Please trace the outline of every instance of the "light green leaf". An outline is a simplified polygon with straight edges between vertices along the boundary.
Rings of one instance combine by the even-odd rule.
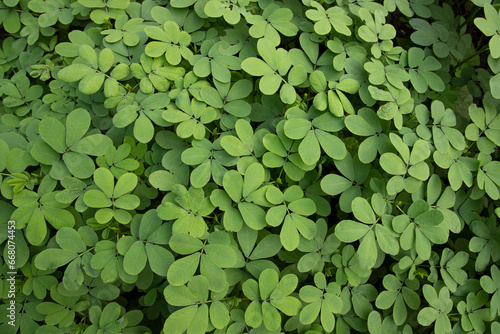
[[[95,70],[85,64],[72,64],[60,70],[57,75],[62,80],[68,82],[73,82],[78,81],[85,77],[85,76],[90,74],[95,73]]]
[[[109,207],[113,204],[112,203],[109,197],[101,191],[99,190],[89,190],[85,192],[83,199],[86,205],[93,208],[102,208]]]
[[[107,147],[112,146],[113,143],[110,137],[100,134],[92,134],[94,135],[87,136],[83,138],[72,146],[71,149],[72,151],[89,155],[93,156],[97,156],[104,155],[106,151]]]
[[[56,240],[60,247],[65,250],[80,253],[84,252],[87,248],[79,233],[75,229],[68,227],[63,227],[56,233]]]
[[[246,168],[245,175],[243,183],[243,197],[246,197],[259,188],[264,181],[265,177],[265,171],[263,166],[259,163],[255,163]]]
[[[375,265],[377,258],[378,251],[377,250],[377,245],[374,231],[370,230],[363,238],[357,251],[359,264],[364,269],[370,269]]]
[[[257,58],[251,57],[246,59],[241,63],[241,65],[242,69],[248,73],[253,76],[263,76],[267,74],[271,74],[275,71],[267,64],[262,60]]]
[[[99,188],[104,192],[108,198],[112,198],[113,196],[114,182],[114,177],[113,175],[108,169],[104,168],[98,168],[94,173],[94,181]]]
[[[173,255],[165,248],[159,245],[155,245],[150,243],[146,243],[145,247],[147,255],[148,260],[152,271],[156,274],[160,276],[166,277],[169,269],[173,262],[175,261]]]
[[[347,190],[353,185],[351,181],[339,175],[335,174],[329,174],[324,177],[321,181],[321,189],[326,193],[332,196],[337,195]]]
[[[366,199],[361,197],[358,197],[353,200],[351,207],[354,215],[358,220],[367,224],[373,224],[376,222],[376,218],[374,213],[370,205]]]
[[[64,265],[68,263],[78,256],[77,252],[72,251],[54,248],[50,248],[43,251],[36,256],[34,263],[37,268],[41,270],[55,269]]]
[[[84,94],[89,95],[91,95],[98,92],[101,88],[103,84],[105,79],[105,75],[102,73],[92,73],[85,75],[80,82],[78,86],[79,90]]]
[[[226,306],[221,302],[216,300],[215,299],[210,306],[210,319],[214,327],[218,329],[222,329],[229,323],[230,319],[229,312]]]
[[[280,239],[283,246],[286,250],[291,251],[295,250],[298,247],[300,239],[299,238],[299,234],[296,228],[291,219],[286,219],[285,219],[284,223],[283,223],[280,235]],[[285,217],[289,218],[289,216]]]
[[[262,323],[263,320],[262,309],[260,302],[256,301],[251,302],[249,306],[247,308],[245,312],[245,323],[249,326],[255,328],[259,327]]]
[[[230,246],[218,244],[210,244],[206,245],[204,249],[206,254],[211,258],[213,262],[222,268],[227,268],[231,267],[235,265],[237,260],[237,256],[233,249]]]
[[[262,314],[265,327],[270,331],[278,331],[281,326],[281,317],[278,311],[268,302],[263,300],[262,305]]]
[[[390,152],[386,153],[384,153],[380,158],[380,164],[383,169],[388,173],[392,175],[404,175],[406,172],[406,166],[401,158],[395,154]]]
[[[251,228],[255,230],[260,230],[264,228],[267,224],[266,223],[265,214],[264,210],[260,207],[252,203],[243,202],[238,204],[238,208],[242,216],[245,223]]]
[[[197,253],[181,258],[175,261],[170,267],[167,274],[167,278],[170,284],[174,286],[179,286],[184,284],[188,282],[190,278],[194,275],[198,267],[200,260],[200,253]]]
[[[138,181],[138,178],[136,174],[131,173],[127,173],[120,176],[120,177],[117,182],[113,193],[113,198],[118,198],[124,195],[133,191],[137,185]]]
[[[67,116],[66,121],[66,145],[71,147],[75,143],[83,137],[87,131],[91,123],[91,118],[88,112],[85,109],[79,108],[73,111]]]
[[[127,252],[124,257],[123,264],[124,269],[128,274],[133,275],[137,275],[143,270],[146,265],[147,261],[147,255],[144,243],[140,240],[134,242]]]
[[[287,137],[291,139],[298,140],[303,138],[309,133],[311,128],[311,124],[310,121],[304,119],[298,118],[293,118],[286,121],[284,127],[284,131]]]
[[[370,230],[369,226],[361,223],[350,220],[343,220],[335,227],[335,234],[340,241],[347,242],[353,242],[361,238],[367,234]]]
[[[312,165],[316,163],[320,159],[321,153],[320,145],[314,131],[309,131],[305,138],[301,142],[299,146],[299,154],[304,163],[308,165]]]
[[[66,142],[66,130],[63,124],[53,118],[49,117],[44,119],[40,122],[39,127],[40,134],[43,140],[58,153],[64,153],[67,147]]]
[[[248,155],[250,152],[248,148],[243,144],[241,140],[236,137],[230,135],[228,136],[224,136],[221,140],[221,144],[224,149],[231,155],[236,157]]]
[[[73,152],[68,152],[63,155],[63,160],[69,172],[78,178],[83,179],[89,178],[93,174],[95,170],[95,166],[93,160],[88,156],[84,154]]]

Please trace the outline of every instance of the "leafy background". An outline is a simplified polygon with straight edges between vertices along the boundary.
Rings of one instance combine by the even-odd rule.
[[[1,333],[262,333],[500,333],[500,230],[498,225],[500,190],[500,108],[500,2],[488,0],[437,1],[431,0],[281,0],[4,0],[0,2],[0,172],[0,233],[3,273],[8,272],[7,220],[16,220],[16,327],[7,324],[8,283],[2,275]]]

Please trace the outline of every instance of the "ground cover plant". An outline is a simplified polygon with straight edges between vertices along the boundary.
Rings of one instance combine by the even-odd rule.
[[[0,333],[54,334],[59,333],[291,333],[308,334],[331,333],[500,333],[500,228],[497,222],[500,212],[500,1],[482,0],[143,0],[1,0],[0,5],[0,236],[2,273]]]

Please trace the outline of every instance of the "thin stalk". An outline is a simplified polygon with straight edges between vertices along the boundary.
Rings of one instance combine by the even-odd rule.
[[[458,31],[460,31],[464,26],[470,22],[475,18],[477,14],[483,7],[476,7],[475,9],[463,23],[458,27]]]
[[[466,63],[470,60],[481,54],[486,51],[489,51],[489,47],[490,46],[486,45],[479,50],[475,52],[475,53],[459,62],[459,63],[452,67],[451,72],[455,71],[458,68],[462,65]]]

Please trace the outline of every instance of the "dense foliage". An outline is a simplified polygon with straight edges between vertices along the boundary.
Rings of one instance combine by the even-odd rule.
[[[0,244],[3,249],[0,322],[0,333],[54,334],[59,333],[309,333],[500,333],[500,228],[496,222],[500,213],[500,1],[483,0],[280,0],[1,0],[0,5],[0,182]],[[16,298],[16,326],[8,324],[10,250],[8,241],[15,241]],[[8,230],[8,220],[15,220],[15,235]]]

